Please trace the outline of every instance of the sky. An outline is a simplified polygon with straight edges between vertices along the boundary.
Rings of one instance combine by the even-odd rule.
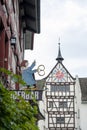
[[[34,49],[32,50],[26,50],[25,53],[25,60],[26,58],[29,62],[29,66],[35,59],[36,61],[36,68],[40,65],[44,65],[45,67],[45,74],[44,76],[40,76],[37,74],[35,75],[36,79],[41,79],[45,77],[49,74],[52,69],[56,64],[57,63],[56,59],[58,55],[58,49],[59,37],[60,39],[60,45],[62,57],[64,58],[63,64],[73,77],[75,77],[77,74],[79,78],[80,77],[87,77],[87,0],[41,0],[41,7],[40,26],[41,30],[40,34],[35,34],[34,41]]]

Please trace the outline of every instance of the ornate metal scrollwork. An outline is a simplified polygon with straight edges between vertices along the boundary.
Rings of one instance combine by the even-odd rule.
[[[43,65],[39,65],[37,71],[40,76],[44,76],[45,74],[45,66]]]

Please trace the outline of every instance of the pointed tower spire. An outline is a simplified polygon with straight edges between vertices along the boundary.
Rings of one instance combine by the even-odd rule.
[[[59,37],[59,41],[58,46],[59,44],[58,56],[56,59],[57,61],[62,63],[62,62],[64,59],[61,54],[60,45],[60,39]]]

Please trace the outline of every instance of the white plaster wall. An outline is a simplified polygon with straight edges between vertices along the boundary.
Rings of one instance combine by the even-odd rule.
[[[81,126],[81,130],[87,130],[87,103],[85,104],[81,104],[80,112],[80,116],[81,122],[80,120]]]
[[[40,130],[44,130],[45,128],[44,120],[40,120],[39,119],[38,124]]]
[[[45,91],[43,91],[42,100],[43,101],[39,101],[39,107],[40,111],[45,118],[45,114],[46,104],[45,95]],[[39,120],[38,123],[39,129],[41,130],[45,130],[45,120]]]
[[[76,80],[75,89],[75,110],[76,114],[75,118],[75,122],[77,130],[80,130],[81,126],[80,120],[81,121],[80,115],[81,101],[81,92],[79,80],[78,76],[76,76]]]
[[[40,120],[38,121],[38,125],[40,129],[41,130],[48,130],[48,119],[47,106],[45,92],[48,90],[44,90],[46,91],[43,91],[43,98],[42,96],[43,101],[39,102],[39,107],[42,114],[44,115],[45,119],[46,120]]]
[[[75,104],[76,114],[77,112],[76,117],[76,121],[75,119],[76,123],[76,126],[77,130],[87,130],[87,118],[86,120],[87,116],[87,103],[85,103],[83,104],[81,100],[81,89],[78,76],[76,76],[76,80],[75,91],[76,98],[75,99]]]

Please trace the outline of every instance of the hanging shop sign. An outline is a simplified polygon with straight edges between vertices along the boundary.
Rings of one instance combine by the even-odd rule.
[[[20,96],[26,100],[32,100],[34,98],[37,100],[42,100],[42,90],[33,90],[35,91],[31,90],[32,91],[28,90],[24,91],[26,90],[11,90],[15,93],[12,94],[12,98],[14,99],[18,99],[18,96]]]

